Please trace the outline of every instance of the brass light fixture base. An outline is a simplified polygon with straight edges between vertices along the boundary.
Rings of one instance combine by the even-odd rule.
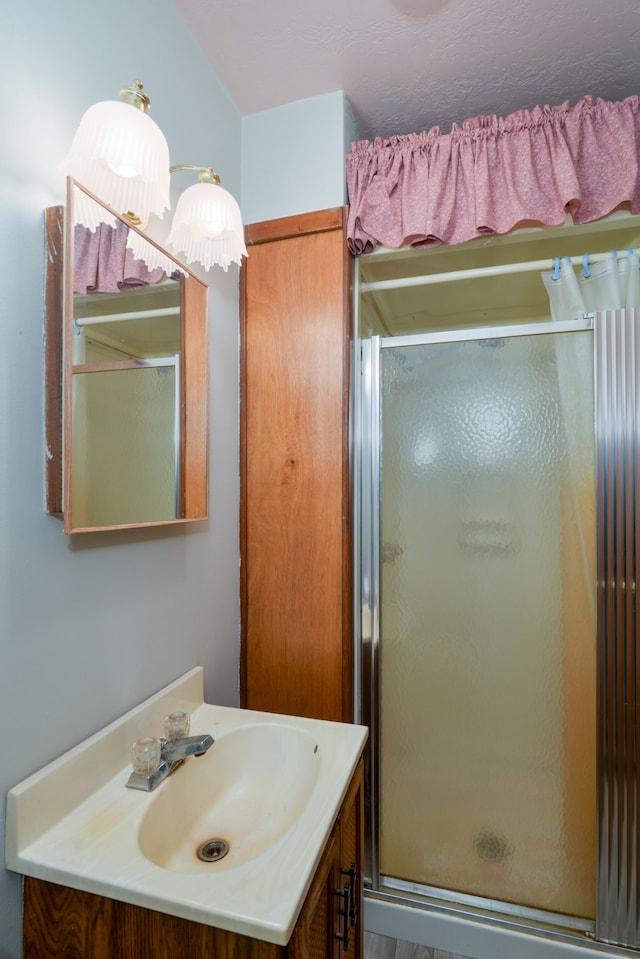
[[[181,164],[170,167],[170,172],[172,173],[178,171],[185,170],[198,171],[198,181],[201,183],[211,183],[217,185],[221,185],[221,180],[218,174],[214,171],[213,167],[209,166],[204,167],[190,164]]]
[[[143,89],[143,85],[142,81],[138,79],[134,79],[130,86],[125,86],[120,88],[119,95],[120,100],[140,109],[145,113],[149,110],[151,103],[150,99]]]

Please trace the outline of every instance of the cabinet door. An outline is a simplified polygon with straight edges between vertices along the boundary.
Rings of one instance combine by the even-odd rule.
[[[339,209],[248,227],[249,255],[242,272],[241,515],[242,704],[249,708],[334,720],[352,719],[348,418],[349,386],[348,257],[344,234],[344,211]]]
[[[288,959],[340,959],[340,941],[336,938],[337,900],[336,896],[339,846],[339,834],[336,828],[329,839],[288,947]]]
[[[343,942],[342,959],[363,959],[363,876],[362,869],[364,832],[364,804],[363,765],[361,761],[355,774],[344,802],[338,822],[340,846],[339,855],[339,889],[344,891],[348,884],[348,938]]]

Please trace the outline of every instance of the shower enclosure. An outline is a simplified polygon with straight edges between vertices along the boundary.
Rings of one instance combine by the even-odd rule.
[[[368,883],[372,896],[465,915],[569,942],[599,941],[634,947],[640,945],[637,906],[637,701],[636,530],[639,313],[632,310],[594,314],[566,322],[491,323],[403,335],[363,335],[358,344],[357,456],[355,465],[358,597],[357,626],[360,636],[362,720],[371,726],[368,770]]]

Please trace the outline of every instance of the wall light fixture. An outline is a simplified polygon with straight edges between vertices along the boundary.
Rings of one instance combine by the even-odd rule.
[[[119,101],[102,101],[91,106],[82,117],[70,150],[61,167],[63,173],[73,178],[114,209],[119,211],[144,227],[152,213],[161,218],[170,207],[169,183],[170,173],[185,170],[198,171],[199,182],[185,190],[178,200],[167,243],[177,252],[182,251],[188,263],[198,262],[207,269],[218,264],[226,271],[231,262],[241,263],[242,256],[247,256],[242,220],[237,202],[220,184],[220,178],[212,168],[184,164],[170,167],[168,145],[162,131],[148,115],[150,100],[140,80],[134,80],[130,86],[121,88]],[[91,229],[96,230],[95,212],[89,222],[81,202],[76,213],[76,220]]]
[[[220,265],[226,271],[231,261],[241,264],[241,257],[247,255],[240,209],[234,197],[220,185],[220,178],[212,167],[198,167],[187,163],[171,167],[171,173],[186,170],[198,172],[198,183],[189,187],[179,196],[167,242],[177,252],[184,251],[186,262],[199,262],[207,268],[214,264]]]

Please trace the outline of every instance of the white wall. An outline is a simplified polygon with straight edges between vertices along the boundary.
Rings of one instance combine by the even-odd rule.
[[[163,531],[139,531],[64,537],[60,521],[43,511],[43,208],[63,201],[63,185],[54,175],[84,110],[96,100],[117,98],[119,87],[140,76],[152,100],[151,115],[167,135],[172,162],[214,163],[226,187],[240,196],[241,121],[237,111],[170,0],[112,0],[104,5],[77,0],[33,0],[14,7],[3,23],[2,90],[0,153],[0,343],[0,701],[3,718],[0,753],[0,839],[4,841],[5,793],[14,784],[194,665],[204,664],[208,698],[228,705],[238,703],[238,269],[211,272],[211,517],[209,522]],[[21,954],[21,878],[4,870],[0,859],[0,959],[17,959]],[[180,173],[175,187],[180,191],[192,181]]]
[[[242,210],[244,222],[251,223],[343,205],[347,202],[344,158],[357,134],[351,106],[341,90],[262,111],[244,117],[242,123]]]

